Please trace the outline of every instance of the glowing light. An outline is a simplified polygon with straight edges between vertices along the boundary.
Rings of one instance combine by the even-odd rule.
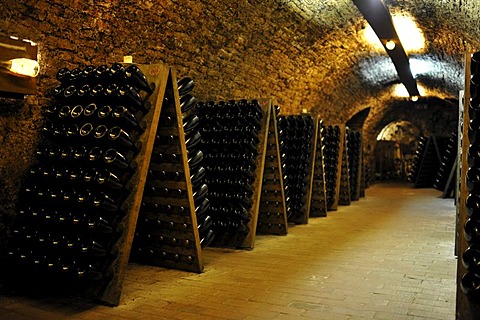
[[[418,96],[413,96],[412,95],[411,100],[414,102],[418,101],[419,97],[418,99]]]
[[[392,86],[393,94],[395,97],[406,98],[410,97],[410,96],[407,90],[403,84],[396,84]],[[425,96],[426,91],[424,87],[420,84],[417,85],[420,95],[421,96]],[[413,96],[412,99],[413,101]]]
[[[413,77],[415,78],[419,75],[425,74],[429,74],[435,67],[433,62],[429,60],[411,58],[410,60],[409,58],[410,67]]]
[[[392,50],[394,49],[396,45],[394,41],[390,40],[386,42],[385,46],[388,50]]]
[[[424,51],[425,47],[425,40],[424,36],[422,32],[417,26],[416,22],[411,17],[403,15],[394,15],[392,17],[394,25],[402,45],[407,53],[413,52],[420,53]],[[377,50],[383,49],[383,46],[378,37],[369,24],[366,29],[363,30],[362,36],[365,41],[373,46]]]
[[[35,77],[39,74],[40,68],[38,61],[24,58],[18,58],[5,61],[1,62],[1,66],[5,68],[10,72],[17,75],[31,77]]]

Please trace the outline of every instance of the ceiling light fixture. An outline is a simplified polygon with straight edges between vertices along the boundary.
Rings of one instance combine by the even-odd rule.
[[[399,98],[408,98],[413,99],[413,97],[417,97],[417,99],[421,96],[426,96],[426,91],[425,87],[421,84],[416,85],[418,86],[419,95],[410,95],[404,85],[400,84],[394,84],[392,87],[392,95]]]
[[[391,50],[395,49],[396,45],[394,41],[392,40],[388,40],[385,44],[386,49]]]
[[[392,18],[395,29],[401,42],[403,47],[407,53],[422,53],[425,48],[425,38],[421,30],[417,26],[416,22],[414,21],[412,17],[404,15],[393,15]],[[383,46],[374,30],[369,24],[363,31],[362,36],[363,40],[373,46],[377,50],[382,50]]]

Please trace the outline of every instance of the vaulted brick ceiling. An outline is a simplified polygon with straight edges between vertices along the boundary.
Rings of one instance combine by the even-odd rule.
[[[313,0],[294,0],[282,2],[293,10],[299,12],[310,21],[309,27],[317,28],[313,47],[324,54],[321,63],[304,69],[309,77],[305,82],[307,89],[318,94],[318,104],[313,109],[329,109],[329,100],[350,110],[349,115],[355,110],[371,104],[388,104],[396,98],[391,95],[391,86],[398,80],[393,65],[383,50],[376,50],[362,41],[361,33],[367,23],[350,0],[325,1]],[[420,54],[410,54],[412,69],[421,67],[416,81],[426,89],[426,95],[449,99],[458,97],[458,91],[463,88],[464,77],[463,72],[463,61],[465,52],[479,47],[480,25],[480,2],[475,1],[437,0],[415,0],[393,1],[384,1],[392,14],[406,14],[414,18],[426,38],[426,51]],[[308,39],[313,36],[310,31],[308,36],[295,38],[303,48],[308,47]],[[327,101],[321,103],[325,96]]]
[[[252,0],[230,1],[208,0],[184,0],[141,1],[99,0],[94,3],[74,0],[69,6],[60,0],[21,1],[7,0],[0,12],[0,32],[32,39],[40,44],[43,69],[39,87],[41,93],[54,85],[54,71],[63,66],[72,67],[87,64],[119,61],[126,54],[132,54],[136,62],[145,63],[164,61],[177,68],[179,74],[192,76],[197,83],[195,94],[202,99],[226,99],[242,97],[275,97],[285,113],[295,113],[305,109],[318,113],[329,123],[345,122],[362,109],[371,108],[369,119],[381,119],[382,115],[402,101],[392,95],[392,86],[397,80],[393,65],[384,51],[374,49],[361,38],[367,23],[351,0]],[[480,3],[475,0],[384,0],[392,14],[408,14],[415,19],[426,39],[426,51],[419,55],[410,54],[412,65],[424,67],[417,76],[418,83],[426,88],[426,95],[444,99],[455,99],[463,85],[463,58],[466,51],[480,47]]]

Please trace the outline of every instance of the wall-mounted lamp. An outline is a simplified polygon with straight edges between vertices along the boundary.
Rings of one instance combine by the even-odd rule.
[[[396,45],[394,41],[392,40],[388,40],[385,44],[386,49],[387,49],[391,51],[391,50],[395,49]]]
[[[23,98],[26,95],[31,95],[36,94],[37,90],[36,79],[40,71],[40,67],[37,56],[38,52],[38,48],[36,44],[29,40],[23,40],[16,37],[0,36],[0,96],[5,97]]]
[[[30,59],[24,58],[16,58],[6,61],[0,61],[0,67],[4,68],[14,75],[19,76],[31,77],[35,77],[39,74],[40,68],[38,61]]]

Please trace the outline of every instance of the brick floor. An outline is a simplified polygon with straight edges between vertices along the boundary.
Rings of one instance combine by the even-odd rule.
[[[368,189],[366,198],[328,214],[328,218],[312,218],[307,225],[291,227],[287,236],[258,236],[254,251],[240,251],[228,249],[204,249],[206,269],[203,275],[133,264],[129,265],[120,306],[112,308],[80,300],[33,300],[21,297],[0,297],[0,320],[17,319],[245,319],[454,319],[456,261],[453,254],[455,210],[451,199],[439,199],[440,192],[429,189],[413,189],[409,186],[394,184],[381,184]]]

